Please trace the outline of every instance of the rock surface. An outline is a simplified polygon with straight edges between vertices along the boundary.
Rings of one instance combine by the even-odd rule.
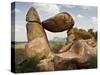
[[[40,20],[38,14],[35,9],[36,8],[32,7],[28,10],[26,17],[26,21],[29,22],[33,22],[34,21],[39,22]]]
[[[42,22],[42,24],[43,28],[44,28],[52,32],[61,32],[67,30],[68,30],[74,26],[74,21],[72,17],[69,13],[65,12],[62,12],[58,14],[53,17],[50,18]]]
[[[38,60],[39,60],[48,56],[51,51],[48,43],[47,37],[43,28],[40,22],[38,14],[36,10],[34,9],[36,8],[31,7],[28,12],[26,16],[26,20],[28,23],[26,25],[27,33],[28,43],[26,45],[26,49],[25,47],[26,51],[26,55],[28,59],[30,58],[34,58]]]
[[[58,70],[62,70],[66,69],[66,66],[68,68],[70,66],[74,68],[84,68],[89,67],[88,63],[87,62],[91,57],[92,56],[96,55],[96,52],[97,48],[95,47],[90,46],[87,42],[87,40],[77,40],[79,41],[75,41],[68,50],[63,52],[59,53],[53,55],[53,58],[48,58],[41,60],[39,64],[38,63],[38,68],[40,68],[40,71],[51,71]],[[47,68],[50,67],[52,68]]]
[[[39,37],[43,37],[44,36],[47,41],[47,37],[45,33],[45,32],[40,24],[36,22],[29,22],[26,24],[27,34],[28,41],[33,41],[31,40],[35,39]]]
[[[54,56],[53,58],[47,58],[39,61],[41,62],[38,64],[37,63],[37,67],[38,67],[40,71],[54,71],[55,70],[54,66],[55,66],[54,60]]]
[[[59,53],[54,54],[52,60],[50,58],[44,59],[44,60],[41,64],[40,62],[38,67],[41,68],[43,69],[41,70],[45,69],[43,70],[46,71],[44,70],[49,71],[49,69],[50,68],[46,69],[48,68],[43,68],[49,65],[50,66],[53,68],[51,69],[50,70],[54,71],[52,70],[63,70],[69,67],[70,69],[70,66],[74,68],[88,68],[89,64],[87,62],[91,57],[92,56],[96,55],[97,53],[97,47],[96,42],[93,36],[88,32],[84,30],[85,31],[81,32],[80,28],[79,30],[78,28],[76,33],[76,29],[74,33],[74,30],[73,33],[68,34],[68,38],[71,38],[69,39],[68,40],[67,44],[62,47],[59,51]],[[77,31],[80,37],[75,36],[72,37],[72,38],[70,37],[69,36],[73,34],[76,35],[77,33]],[[84,38],[84,34],[85,36],[88,38]],[[74,37],[74,38],[78,38],[77,39],[73,39],[73,38]],[[81,33],[84,33],[83,36]],[[50,64],[53,63],[52,65]],[[47,63],[48,65],[46,65]]]
[[[26,44],[26,54],[28,58],[33,58],[36,57],[34,58],[41,60],[39,59],[46,58],[48,56],[50,52],[51,52],[47,42],[45,39],[45,37],[39,37],[35,39]]]
[[[73,28],[71,29],[67,32],[68,36],[68,41],[72,41],[82,39],[86,40],[84,39],[89,39],[93,37],[93,35],[85,30],[83,29]]]

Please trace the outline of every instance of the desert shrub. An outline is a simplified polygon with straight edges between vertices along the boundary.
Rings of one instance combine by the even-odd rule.
[[[92,55],[88,61],[89,65],[89,68],[97,68],[97,55],[94,55],[93,57]]]
[[[80,63],[76,61],[72,60],[74,61],[70,61],[64,64],[64,70],[69,70],[82,69],[88,69],[97,68],[97,56],[95,55],[93,56],[91,56],[88,61],[84,63]]]
[[[93,29],[88,29],[88,33],[89,32],[94,36],[96,40],[98,39],[97,37],[97,33],[98,34],[96,30],[94,33]]]
[[[39,60],[36,60],[35,56],[34,58],[28,60],[24,60],[22,63],[18,64],[16,64],[16,72],[19,73],[32,72],[38,72],[39,71],[37,67],[36,66],[39,62]]]
[[[58,53],[58,51],[62,48],[63,44],[63,42],[59,41],[51,41],[49,42],[50,46],[51,49],[53,51],[51,52]]]

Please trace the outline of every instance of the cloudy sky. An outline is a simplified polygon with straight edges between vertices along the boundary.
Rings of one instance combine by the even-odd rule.
[[[26,14],[30,7],[33,7],[37,9],[35,10],[37,10],[41,20],[42,21],[50,17],[55,15],[56,14],[60,12],[67,12],[71,14],[75,21],[75,23],[74,27],[77,27],[86,29],[86,30],[91,28],[95,30],[93,31],[97,31],[97,7],[93,6],[83,6],[71,5],[63,4],[65,5],[59,4],[50,4],[34,3],[30,3],[20,2],[16,2],[15,5],[15,10],[14,8],[14,4],[12,4],[11,14],[12,12],[12,14],[15,13],[15,30],[13,29],[12,28],[12,32],[15,32],[15,41],[27,41],[26,26],[26,22],[25,17],[26,19]],[[47,34],[48,39],[51,40],[55,38],[53,37],[64,38],[66,37],[66,31],[58,33],[53,33],[46,30],[45,30]],[[14,23],[12,22],[12,26],[14,26]],[[13,22],[14,18],[12,18],[12,20]],[[12,41],[14,40],[13,38]]]

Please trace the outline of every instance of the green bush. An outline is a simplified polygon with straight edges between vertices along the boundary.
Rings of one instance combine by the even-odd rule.
[[[37,67],[36,66],[39,62],[40,61],[35,59],[37,58],[31,58],[33,59],[25,60],[21,63],[20,64],[16,64],[16,73],[20,73],[31,72],[38,72],[39,71]]]
[[[92,55],[88,61],[89,65],[89,68],[97,68],[97,56],[95,54],[93,57]]]
[[[57,52],[62,48],[63,44],[63,42],[59,41],[51,41],[49,42],[51,50],[55,53],[59,53]]]

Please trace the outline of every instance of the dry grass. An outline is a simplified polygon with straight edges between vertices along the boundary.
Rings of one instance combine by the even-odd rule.
[[[15,49],[25,49],[25,44],[23,43],[19,44],[15,44]]]

